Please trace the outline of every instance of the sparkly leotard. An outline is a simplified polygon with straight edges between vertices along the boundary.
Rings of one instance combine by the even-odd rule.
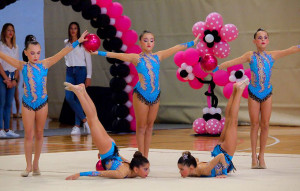
[[[107,153],[103,154],[100,155],[103,168],[106,170],[117,170],[122,164],[122,160],[120,156],[119,157],[118,149],[115,143],[113,141],[112,144],[111,148]],[[107,165],[108,166],[110,165],[109,169],[107,169]]]
[[[147,55],[145,53],[141,53],[140,56],[139,61],[136,67],[139,77],[139,81],[136,85],[134,89],[134,93],[137,93],[139,99],[143,102],[148,105],[152,105],[158,102],[159,100],[160,95],[159,78],[159,74],[160,64],[159,57],[156,55],[151,54]]]
[[[24,93],[22,101],[24,107],[29,108],[27,109],[36,111],[40,109],[47,104],[48,98],[46,87],[47,79],[48,68],[45,68],[42,63],[30,64],[32,63],[25,63],[23,67],[22,72],[24,80]]]
[[[259,102],[262,102],[268,99],[272,94],[272,86],[270,81],[272,72],[272,68],[274,63],[274,61],[271,55],[264,52],[263,53],[259,53],[253,52],[250,63],[251,75],[251,81],[248,87],[249,92],[249,96],[253,99]]]
[[[223,153],[225,158],[226,164],[227,162],[227,167],[225,167],[220,163],[217,164],[211,171],[211,175],[207,176],[201,175],[204,177],[215,177],[219,175],[226,175],[233,170],[235,170],[235,168],[232,162],[232,160],[233,156],[229,155],[223,148],[222,150],[221,144],[220,146],[219,144],[215,146],[213,151],[211,152],[211,156],[214,157],[215,157],[221,153]]]

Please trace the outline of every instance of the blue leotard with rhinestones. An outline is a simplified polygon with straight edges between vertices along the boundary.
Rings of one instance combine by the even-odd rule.
[[[122,161],[123,161],[119,155],[117,146],[116,145],[113,141],[110,149],[107,153],[103,154],[100,155],[103,167],[107,170],[116,170],[122,165]],[[107,166],[109,166],[110,163],[110,165],[109,169],[107,169]]]
[[[47,103],[48,99],[47,91],[46,88],[47,78],[48,68],[45,68],[42,63],[30,64],[32,63],[25,63],[23,67],[22,71],[24,83],[24,93],[22,101],[23,105],[28,109],[36,111],[43,107]]]
[[[159,99],[160,93],[159,81],[159,77],[160,63],[159,58],[157,55],[153,54],[146,55],[145,53],[141,53],[139,61],[136,67],[139,77],[139,81],[136,85],[134,89],[136,89],[134,91],[139,95],[139,99],[148,105],[156,103]]]
[[[272,68],[274,63],[274,61],[271,55],[264,52],[263,53],[259,53],[253,52],[253,54],[251,58],[250,66],[251,72],[251,81],[248,87],[249,92],[249,96],[255,100],[262,102],[266,100],[272,93],[272,86],[270,81],[272,72]]]

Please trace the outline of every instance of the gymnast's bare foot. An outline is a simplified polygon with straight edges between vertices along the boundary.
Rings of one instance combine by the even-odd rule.
[[[239,90],[244,90],[247,85],[249,85],[249,79],[247,78],[234,84],[235,87]]]
[[[77,93],[81,93],[85,91],[84,84],[74,85],[70,83],[66,82],[64,82],[65,88],[65,89],[69,91],[73,91],[74,93],[79,92]]]

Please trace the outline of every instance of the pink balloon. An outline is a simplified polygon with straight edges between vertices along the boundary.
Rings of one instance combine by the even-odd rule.
[[[230,75],[231,71],[235,70],[233,71],[239,71],[237,70],[243,69],[243,65],[241,64],[237,64],[239,65],[235,65],[227,68],[228,73],[229,73]]]
[[[131,84],[130,82],[129,85],[133,86],[131,87],[135,87],[135,86],[139,80],[139,79],[138,75],[134,75],[136,76],[133,76]]]
[[[245,70],[245,74],[249,79],[250,82],[251,78],[251,72],[250,68]]]
[[[192,66],[198,63],[199,57],[199,53],[196,49],[190,48],[188,49],[184,52],[183,57],[185,61],[188,65]]]
[[[229,99],[232,93],[233,89],[233,83],[229,83],[224,87],[223,92],[224,96],[228,99]]]
[[[199,62],[193,66],[193,72],[196,77],[204,79],[202,78],[204,78],[209,74],[205,72],[204,72],[201,67],[200,63]]]
[[[130,63],[128,66],[130,70],[130,74],[133,76],[137,76],[138,74],[138,73],[135,66],[133,65],[135,64]]]
[[[103,168],[101,158],[96,164],[96,171],[103,171],[106,169]]]
[[[128,30],[129,30],[129,29],[131,25],[131,21],[129,17],[124,15],[120,17],[116,20],[115,26],[118,31],[120,31],[124,32]]]
[[[192,80],[188,80],[189,85],[194,89],[199,89],[204,85],[200,82],[199,81],[199,80],[195,78]]]
[[[216,119],[211,119],[207,121],[205,126],[207,133],[212,134],[212,135],[219,134],[219,130],[221,126],[221,123]]]
[[[223,19],[221,15],[219,13],[213,12],[214,13],[210,13],[206,18],[206,27],[211,30],[216,30],[218,31],[222,28],[223,24]]]
[[[213,53],[213,49],[212,48],[208,48],[206,43],[204,41],[200,41],[196,46],[196,49],[199,51],[200,55],[211,54]]]
[[[96,4],[101,8],[104,7],[108,7],[112,4],[112,0],[96,0]]]
[[[180,76],[180,71],[179,73],[180,69],[178,69],[176,73],[176,76],[179,81],[183,82],[187,82],[187,80],[186,80]]]
[[[193,123],[193,127],[194,131],[198,134],[206,134],[206,127],[205,129],[206,122],[203,118],[200,118],[196,119]]]
[[[135,44],[127,48],[126,53],[134,53],[138,54],[142,52],[142,49],[139,47],[141,46],[139,46]]]
[[[211,70],[215,69],[218,63],[217,59],[211,54],[207,54],[201,59],[200,63],[202,68],[207,71],[211,71]]]
[[[184,61],[184,56],[183,58],[184,54],[184,51],[179,51],[175,54],[174,59],[174,61],[177,66],[180,67],[181,67],[181,65]]]
[[[86,51],[91,52],[89,51],[93,51],[93,52],[97,50],[98,49],[99,49],[101,42],[100,38],[95,34],[89,33],[91,34],[86,35],[85,39],[86,39],[88,40],[82,43]]]
[[[111,6],[109,7],[107,11],[107,15],[111,18],[117,18],[121,16],[123,12],[123,8],[121,4],[117,2],[113,2]]]
[[[204,36],[204,32],[206,29],[206,23],[201,21],[196,23],[195,23],[192,29],[193,34],[196,38],[198,35],[199,34],[200,34],[200,38],[198,39],[202,40]]]
[[[222,39],[228,42],[235,40],[238,36],[238,30],[236,26],[232,24],[226,24],[226,25],[222,27],[220,31],[220,35]]]
[[[217,84],[215,85],[221,86],[225,86],[229,81],[229,75],[227,71],[221,70],[219,70],[213,74],[213,81]]]
[[[244,90],[242,96],[243,97],[247,99],[248,97],[248,85]]]
[[[137,42],[138,38],[138,34],[133,30],[129,30],[127,31],[123,34],[121,38],[124,44],[126,44],[128,46],[134,45]]]
[[[213,48],[213,52],[216,57],[221,58],[226,58],[230,53],[230,47],[228,43],[224,41],[222,41],[220,42],[215,44]]]

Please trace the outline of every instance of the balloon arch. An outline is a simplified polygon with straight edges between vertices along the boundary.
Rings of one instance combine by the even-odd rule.
[[[103,41],[103,48],[108,51],[131,53],[141,53],[141,48],[136,43],[138,39],[138,35],[135,30],[130,29],[131,25],[131,21],[129,17],[123,14],[123,8],[121,4],[117,2],[112,2],[112,0],[60,0],[63,5],[68,6],[72,6],[72,9],[77,12],[81,12],[83,18],[90,21],[92,27],[97,28],[97,34]],[[115,103],[114,107],[112,109],[112,114],[115,118],[112,125],[112,130],[115,132],[127,132],[136,130],[136,123],[132,100],[132,96],[133,88],[138,80],[137,72],[133,64],[119,60],[110,58],[106,58],[111,65],[110,72],[113,77],[110,81],[110,87],[113,91],[112,98]],[[16,2],[16,0],[0,0],[0,10],[11,4]],[[59,0],[52,0],[54,2],[58,2]]]

